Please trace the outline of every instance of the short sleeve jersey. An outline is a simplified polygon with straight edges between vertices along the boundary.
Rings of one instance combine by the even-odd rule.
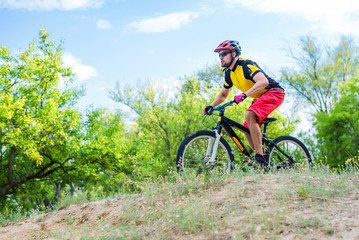
[[[256,99],[260,97],[264,93],[271,89],[275,88],[282,89],[278,82],[277,82],[271,78],[258,66],[256,62],[248,59],[239,58],[236,63],[232,70],[228,69],[225,70],[225,79],[224,88],[228,89],[235,86],[244,93],[251,88],[255,83],[254,79],[253,81],[254,76],[260,72],[262,72],[269,82],[269,85],[263,90],[255,94],[251,95],[252,98]]]

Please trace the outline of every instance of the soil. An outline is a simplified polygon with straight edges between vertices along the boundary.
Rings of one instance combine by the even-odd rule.
[[[287,200],[284,204],[278,204],[280,190],[287,182],[275,175],[264,176],[259,180],[252,176],[245,177],[239,182],[235,180],[229,183],[223,188],[218,187],[211,189],[212,198],[208,198],[209,204],[219,210],[229,208],[228,204],[234,196],[232,190],[239,186],[244,186],[239,190],[245,193],[236,204],[245,209],[249,209],[254,203],[256,211],[267,213],[286,212],[286,221],[280,221],[280,226],[275,228],[275,239],[348,239],[359,240],[359,198],[357,190],[346,192],[345,196],[325,198],[303,193],[290,197],[286,196]],[[105,221],[108,226],[116,224],[127,209],[123,209],[124,199],[108,199],[79,205],[73,205],[62,208],[57,211],[35,216],[28,219],[0,227],[0,240],[31,239],[78,239],[79,234],[91,236],[96,239],[96,231]],[[173,232],[173,235],[157,236],[161,239],[237,239],[235,233],[238,229],[238,225],[249,221],[247,216],[239,214],[226,220],[230,223],[223,231],[208,236],[205,231],[195,233]],[[266,232],[259,226],[247,235],[242,233],[240,239],[267,239]],[[133,194],[131,198],[135,206],[144,206],[146,202],[144,194]],[[151,223],[139,222],[136,227],[148,228]],[[158,220],[155,224],[159,226],[167,223]],[[356,176],[351,182],[359,183],[359,177]],[[76,234],[68,234],[76,229]],[[313,184],[315,179],[310,179]],[[150,239],[157,239],[152,236]],[[275,204],[271,204],[274,200]]]

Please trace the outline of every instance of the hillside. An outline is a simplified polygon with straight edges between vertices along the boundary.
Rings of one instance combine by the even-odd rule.
[[[171,181],[163,179],[156,182],[149,182],[142,185],[143,194],[119,195],[111,199],[105,199],[101,201],[63,207],[57,211],[37,216],[18,222],[9,224],[0,228],[1,239],[359,239],[359,172],[346,173],[339,175],[323,170],[310,172],[246,173],[236,172],[229,175],[214,175],[209,178],[190,176],[183,178],[177,177]]]

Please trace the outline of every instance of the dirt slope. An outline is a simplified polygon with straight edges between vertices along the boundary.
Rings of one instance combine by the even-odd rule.
[[[121,201],[116,199],[112,200],[103,200],[98,202],[94,202],[81,205],[74,205],[63,208],[56,212],[53,212],[41,215],[0,228],[0,239],[22,239],[57,239],[55,238],[46,236],[46,232],[56,232],[58,236],[66,236],[70,226],[75,226],[83,224],[95,225],[105,218],[110,221],[116,221],[120,214],[121,206]]]
[[[359,175],[339,177],[334,175],[324,176],[317,176],[309,175],[303,176],[293,175],[271,174],[258,176],[249,176],[238,178],[229,178],[222,182],[215,182],[207,184],[195,182],[180,182],[172,187],[166,185],[161,189],[153,190],[153,194],[140,194],[130,195],[119,198],[65,207],[56,212],[52,212],[7,225],[0,228],[0,239],[111,239],[355,239],[359,239]]]

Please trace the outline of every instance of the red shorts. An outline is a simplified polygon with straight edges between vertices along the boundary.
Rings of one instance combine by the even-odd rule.
[[[262,120],[268,117],[270,113],[272,113],[275,109],[281,105],[284,100],[284,98],[285,94],[283,90],[277,89],[273,89],[268,91],[261,96],[257,99],[253,101],[253,104],[246,110],[254,111],[258,118],[259,127],[260,126],[262,125]],[[245,121],[244,126],[248,128],[248,126],[246,122]]]

